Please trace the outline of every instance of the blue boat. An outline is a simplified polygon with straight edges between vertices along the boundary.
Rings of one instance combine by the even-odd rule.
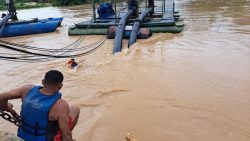
[[[2,29],[1,29],[0,33],[0,37],[8,37],[19,36],[35,34],[46,33],[50,32],[54,32],[59,25],[60,25],[60,21],[53,21],[42,19],[44,20],[39,20],[34,22],[28,21],[23,21],[10,23],[6,23]]]
[[[8,37],[19,36],[35,34],[46,33],[50,32],[54,32],[58,26],[60,26],[63,19],[63,17],[53,18],[42,19],[34,18],[30,20],[18,20],[17,15],[14,4],[13,0],[8,0],[10,1],[6,1],[8,6],[8,14],[2,14],[2,20],[0,20],[0,37]]]
[[[55,18],[51,17],[47,19],[41,19],[38,21],[58,21],[58,26],[62,26],[61,25],[63,18],[64,17],[59,17]]]

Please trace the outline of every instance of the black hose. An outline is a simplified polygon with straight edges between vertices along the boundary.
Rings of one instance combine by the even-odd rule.
[[[115,52],[120,52],[122,49],[122,41],[125,28],[127,22],[129,18],[134,12],[134,10],[130,10],[126,13],[127,14],[123,16],[119,22],[116,32],[114,45],[113,48],[113,54],[117,53]]]
[[[129,47],[134,43],[136,42],[137,37],[139,29],[143,21],[146,17],[146,16],[152,12],[153,10],[153,8],[151,7],[149,8],[148,8],[145,10],[143,12],[135,21],[132,28],[131,34],[129,40],[128,47]]]
[[[0,25],[0,37],[2,33],[3,28],[4,30],[5,24],[9,21],[7,20],[11,19],[12,16],[9,14],[8,14],[1,20]]]

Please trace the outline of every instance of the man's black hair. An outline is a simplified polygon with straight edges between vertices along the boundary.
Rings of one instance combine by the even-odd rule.
[[[49,85],[53,85],[63,82],[64,76],[63,78],[63,74],[59,71],[55,70],[51,70],[49,71],[45,74],[44,81],[45,83]]]

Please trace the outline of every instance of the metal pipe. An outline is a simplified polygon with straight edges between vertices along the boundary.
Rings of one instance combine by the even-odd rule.
[[[117,9],[116,0],[115,1],[115,25],[117,22]]]
[[[175,11],[175,1],[173,0],[173,14]]]
[[[95,2],[96,1],[92,0],[92,5],[93,13],[93,17],[94,23],[96,21],[96,17],[95,8]]]
[[[163,8],[165,14],[166,9],[165,11],[166,4],[166,0],[164,0],[164,10]]]
[[[8,14],[11,15],[11,19],[15,20],[19,19],[17,17],[17,14],[15,6],[13,0],[6,0],[6,2],[8,9]]]

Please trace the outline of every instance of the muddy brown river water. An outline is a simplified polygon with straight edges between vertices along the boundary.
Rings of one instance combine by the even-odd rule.
[[[40,84],[45,72],[51,69],[59,69],[65,76],[64,86],[62,90],[63,98],[71,104],[77,104],[82,108],[79,122],[73,132],[74,138],[78,141],[124,141],[127,132],[131,133],[140,141],[250,141],[250,33],[250,0],[176,0],[176,8],[184,19],[186,25],[184,31],[178,34],[159,33],[146,40],[139,40],[129,49],[125,49],[120,53],[112,56],[113,40],[106,40],[103,46],[91,54],[76,59],[77,61],[84,60],[76,70],[70,70],[65,65],[67,59],[60,59],[47,62],[27,63],[0,61],[0,93],[25,84]],[[83,6],[54,8],[45,8],[19,11],[19,16],[25,18],[37,17],[44,18],[51,16],[65,16],[61,27],[54,33],[8,38],[4,38],[3,40],[34,46],[46,48],[60,48],[80,37],[67,35],[68,26],[91,17],[90,5]],[[0,118],[0,132],[8,132],[15,133],[18,128]],[[103,38],[105,36],[85,36],[83,44],[91,43]],[[21,102],[13,99],[14,108],[19,112]],[[15,53],[6,49],[0,48],[0,53]],[[5,140],[2,135],[0,140]]]

